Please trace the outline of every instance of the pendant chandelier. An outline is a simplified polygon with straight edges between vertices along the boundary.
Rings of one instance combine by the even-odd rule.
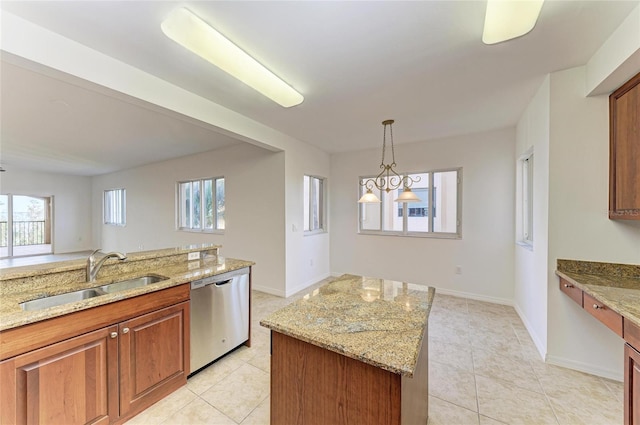
[[[389,119],[382,122],[383,126],[383,135],[382,158],[380,166],[381,172],[374,178],[370,178],[359,184],[367,189],[365,194],[360,198],[359,203],[380,203],[381,201],[372,191],[375,186],[380,191],[384,190],[388,193],[393,190],[402,189],[402,192],[394,202],[408,203],[409,202],[422,202],[411,190],[411,185],[420,181],[420,176],[413,178],[407,175],[401,175],[396,172],[394,168],[396,167],[392,127],[394,120]],[[392,159],[391,163],[385,163],[386,141],[387,127],[389,127],[389,131],[391,147]]]

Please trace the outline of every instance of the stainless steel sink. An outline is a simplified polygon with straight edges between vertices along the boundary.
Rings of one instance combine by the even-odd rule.
[[[87,299],[102,295],[108,294],[144,286],[168,279],[167,277],[156,275],[146,275],[140,277],[119,281],[106,285],[100,287],[87,289],[46,297],[24,302],[19,304],[22,309],[26,311],[40,310],[52,307]]]
[[[100,289],[107,293],[112,293],[144,286],[168,279],[168,278],[163,276],[157,275],[146,275],[140,277],[116,282],[106,285],[101,286]]]
[[[20,303],[20,307],[24,310],[28,311],[39,310],[83,300],[105,294],[106,293],[96,287],[92,289],[87,289],[51,296]]]

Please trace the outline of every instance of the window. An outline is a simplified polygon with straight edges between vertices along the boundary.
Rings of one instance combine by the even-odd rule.
[[[533,244],[533,174],[534,170],[533,157],[533,152],[530,151],[520,158],[521,167],[522,195],[521,204],[522,216],[521,220],[522,224],[521,240],[526,244]]]
[[[412,179],[417,180],[410,189],[420,198],[422,202],[406,203],[398,203],[393,201],[402,193],[402,189],[393,190],[388,193],[373,187],[373,191],[381,201],[380,203],[359,204],[359,234],[388,234],[400,236],[414,236],[456,238],[461,236],[461,168],[408,174]],[[361,184],[370,177],[360,177],[360,196],[366,190]]]
[[[325,230],[325,209],[324,200],[325,196],[324,191],[324,179],[316,177],[304,175],[304,232],[316,232]]]
[[[0,194],[0,258],[52,253],[53,201],[53,197],[49,197],[9,194]]]
[[[104,190],[103,214],[104,218],[104,224],[120,226],[124,226],[126,223],[126,193],[125,189]]]
[[[178,182],[178,226],[179,230],[211,232],[225,230],[225,182],[224,177]]]

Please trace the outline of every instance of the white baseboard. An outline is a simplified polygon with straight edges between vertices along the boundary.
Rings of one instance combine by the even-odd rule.
[[[454,296],[481,301],[509,306],[513,306],[513,300],[498,297],[494,297],[476,294],[462,291],[458,291],[444,288],[440,288],[436,287],[436,295],[440,293],[441,294]]]
[[[266,287],[258,285],[252,285],[252,290],[254,290],[281,297],[285,298],[285,291],[275,290],[272,288]]]
[[[619,372],[620,371],[599,367],[601,366],[576,361],[560,357],[548,355],[546,361],[549,364],[563,367],[610,379],[621,382],[624,380],[624,375]]]
[[[293,295],[331,276],[331,273],[325,273],[320,275],[298,285],[292,288],[291,289],[287,288],[285,298]]]
[[[522,311],[517,303],[514,303],[514,308],[517,313],[535,345],[537,350],[540,355],[541,359],[544,361],[546,357],[546,345],[542,342],[537,334],[533,330],[532,326]]]

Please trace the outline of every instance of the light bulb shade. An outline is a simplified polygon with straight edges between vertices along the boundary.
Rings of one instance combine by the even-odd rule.
[[[482,41],[486,44],[494,44],[516,38],[526,34],[533,29],[539,16],[544,0],[488,0],[487,4]]]
[[[421,199],[413,192],[412,192],[410,188],[405,188],[398,198],[393,201],[396,202],[409,203],[416,202],[421,202]]]
[[[302,95],[296,91],[285,82],[197,16],[185,8],[177,8],[161,23],[161,28],[165,35],[184,47],[246,84],[270,99],[284,107],[291,107],[300,104],[304,99]]]
[[[371,189],[367,189],[366,193],[360,198],[358,202],[361,203],[379,203],[381,202],[379,198],[373,193]]]

